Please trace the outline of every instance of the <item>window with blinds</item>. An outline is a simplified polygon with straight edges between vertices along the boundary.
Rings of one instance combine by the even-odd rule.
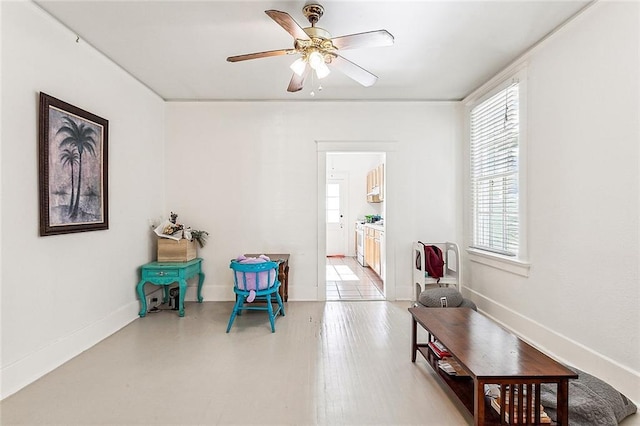
[[[518,256],[519,242],[519,106],[519,84],[515,82],[476,106],[471,110],[470,117],[471,144],[470,151],[470,167],[473,220],[473,247],[509,256]]]

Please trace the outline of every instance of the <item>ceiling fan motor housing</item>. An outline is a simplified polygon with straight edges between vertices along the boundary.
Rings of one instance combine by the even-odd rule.
[[[319,27],[308,27],[303,29],[310,39],[311,40],[304,40],[296,39],[294,45],[295,49],[306,57],[314,51],[321,53],[326,63],[331,63],[331,53],[337,50],[331,40],[331,36],[329,32]]]
[[[304,16],[308,19],[312,26],[316,26],[315,25],[323,15],[325,9],[320,4],[308,4],[303,7],[303,12]]]

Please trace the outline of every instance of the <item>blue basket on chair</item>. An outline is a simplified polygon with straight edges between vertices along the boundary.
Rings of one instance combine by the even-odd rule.
[[[260,310],[268,312],[272,332],[275,332],[275,318],[278,314],[285,316],[284,306],[278,291],[281,284],[278,278],[279,262],[269,261],[258,263],[242,263],[236,260],[232,260],[230,266],[234,273],[234,292],[236,295],[236,302],[230,317],[226,332],[229,332],[237,315],[240,315],[243,310]],[[274,294],[278,307],[274,310],[272,304],[272,297]],[[254,301],[258,301],[258,305],[253,304]]]

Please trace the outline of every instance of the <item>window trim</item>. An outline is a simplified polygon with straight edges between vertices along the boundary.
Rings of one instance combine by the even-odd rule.
[[[521,276],[528,277],[531,265],[528,261],[517,259],[511,256],[507,256],[475,248],[469,247],[466,249],[470,261],[492,267]]]
[[[465,177],[467,208],[465,219],[468,225],[466,250],[469,256],[470,261],[482,264],[527,277],[531,266],[528,256],[527,185],[528,172],[527,167],[527,101],[528,97],[526,64],[507,75],[491,88],[480,93],[476,93],[464,100],[465,121],[466,127],[465,133],[466,151]],[[471,144],[471,135],[470,118],[471,110],[476,106],[510,85],[516,79],[519,83],[519,165],[518,176],[519,194],[518,199],[519,233],[518,256],[507,256],[497,253],[473,247],[474,224],[473,219],[473,202],[471,188],[471,154],[470,150]]]

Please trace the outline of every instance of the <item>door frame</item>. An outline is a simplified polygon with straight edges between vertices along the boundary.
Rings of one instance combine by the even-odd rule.
[[[339,152],[368,153],[375,152],[384,153],[386,158],[385,163],[385,207],[387,213],[392,210],[390,222],[385,216],[385,263],[386,267],[385,276],[385,300],[395,300],[396,291],[395,274],[395,241],[391,232],[399,215],[394,214],[395,209],[390,209],[393,197],[393,190],[387,191],[386,188],[393,188],[393,172],[396,163],[394,154],[397,149],[397,141],[376,141],[372,140],[354,141],[335,140],[331,141],[316,140],[317,156],[317,260],[317,301],[326,301],[326,222],[325,218],[326,212],[326,153],[331,152]]]

